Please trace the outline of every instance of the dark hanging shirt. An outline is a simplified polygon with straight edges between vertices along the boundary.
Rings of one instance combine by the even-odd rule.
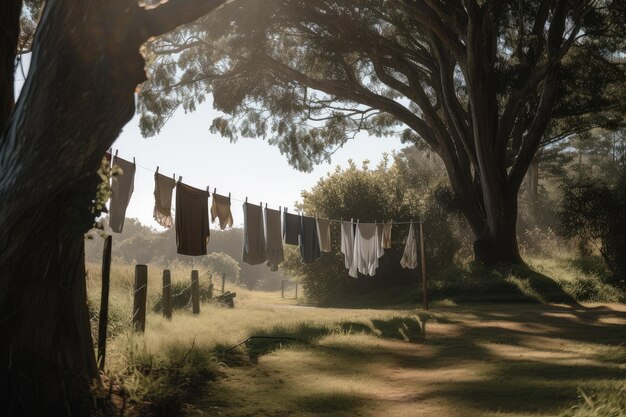
[[[299,237],[301,230],[301,220],[299,215],[283,212],[283,236],[285,244],[295,245],[299,245]]]
[[[267,258],[263,220],[263,212],[261,206],[245,203],[243,204],[244,220],[244,240],[242,261],[252,265],[256,265],[266,262]]]
[[[111,191],[112,191],[109,210],[109,223],[112,231],[120,234],[123,230],[125,215],[130,199],[134,189],[134,179],[136,167],[134,163],[124,160],[115,156],[113,159],[113,166],[118,166],[123,172],[113,177],[111,183]]]
[[[302,216],[301,219],[301,236],[300,249],[303,263],[308,264],[316,262],[320,256],[320,250],[319,239],[317,231],[317,226],[316,219],[312,217]]]
[[[183,255],[198,256],[207,254],[207,246],[210,234],[208,208],[208,201],[209,193],[205,190],[198,189],[179,182],[176,187],[176,210],[175,225],[176,231],[177,253]]]
[[[284,253],[281,232],[281,212],[276,210],[265,208],[265,220],[266,242],[268,265],[272,271],[278,270],[278,266],[284,259]]]

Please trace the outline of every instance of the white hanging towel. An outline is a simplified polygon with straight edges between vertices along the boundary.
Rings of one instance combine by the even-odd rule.
[[[413,223],[411,223],[405,246],[404,252],[400,263],[403,268],[415,269],[418,263],[417,244],[415,232],[414,228]]]
[[[354,234],[353,225],[352,221],[348,222],[343,220],[341,223],[341,251],[344,255],[345,259],[345,268],[350,269],[352,265],[353,261],[354,251]]]
[[[379,265],[378,259],[384,254],[378,229],[376,223],[357,223],[354,247],[354,257],[352,266],[349,271],[350,276],[354,277],[358,276],[357,271],[365,275],[374,276]]]

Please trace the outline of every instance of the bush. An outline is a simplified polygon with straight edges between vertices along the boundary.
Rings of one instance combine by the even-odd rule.
[[[335,172],[320,180],[312,190],[302,193],[303,201],[300,207],[306,214],[316,214],[322,218],[349,220],[352,215],[361,222],[423,220],[424,232],[427,263],[431,270],[450,265],[461,247],[460,241],[467,236],[454,209],[456,202],[447,184],[445,171],[441,163],[434,157],[409,147],[394,158],[394,164],[388,168],[386,159],[375,169],[369,169],[366,162],[361,170],[352,163],[347,169],[336,168]],[[400,262],[409,228],[408,224],[394,225],[392,232],[392,249],[386,249],[379,262],[375,277],[360,276],[356,279],[350,277],[344,265],[344,258],[340,251],[340,225],[334,222],[331,226],[332,249],[331,253],[324,253],[316,263],[309,265],[302,265],[298,251],[288,247],[286,251],[286,262],[280,267],[294,278],[302,281],[308,297],[314,302],[326,305],[343,303],[346,298],[387,287],[407,284],[415,281],[420,270],[406,270],[401,267]]]
[[[611,282],[626,288],[626,169],[625,169],[616,187],[610,187],[600,181],[591,179],[585,179],[569,182],[563,186],[562,209],[560,215],[563,226],[562,231],[567,238],[578,238],[584,254],[589,251],[590,246],[596,247],[612,274]]]

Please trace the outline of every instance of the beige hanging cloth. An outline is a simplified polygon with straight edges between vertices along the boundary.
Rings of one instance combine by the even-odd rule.
[[[173,191],[176,184],[175,179],[162,175],[157,172],[154,177],[155,179],[155,188],[154,190],[155,204],[153,212],[153,217],[157,223],[166,228],[172,227],[173,221],[171,210],[171,203]]]
[[[233,219],[231,209],[231,204],[230,197],[219,195],[214,192],[212,196],[211,215],[211,221],[214,222],[216,218],[219,218],[220,229],[223,230],[227,227],[232,227],[233,223]]]
[[[378,224],[379,228],[379,232],[381,239],[381,244],[384,250],[385,249],[390,249],[392,248],[391,243],[391,234],[393,223],[380,223],[382,224]]]

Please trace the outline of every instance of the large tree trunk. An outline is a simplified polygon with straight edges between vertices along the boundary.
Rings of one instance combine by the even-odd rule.
[[[135,112],[133,90],[145,79],[143,59],[139,52],[141,44],[151,36],[166,32],[211,10],[224,1],[197,0],[173,1],[150,11],[140,8],[135,1],[48,0],[35,37],[28,78],[0,143],[0,316],[0,408],[10,415],[86,415],[90,412],[89,385],[98,379],[86,300],[84,256],[84,233],[93,225],[94,213],[90,210],[98,181],[95,173],[105,152]]]

